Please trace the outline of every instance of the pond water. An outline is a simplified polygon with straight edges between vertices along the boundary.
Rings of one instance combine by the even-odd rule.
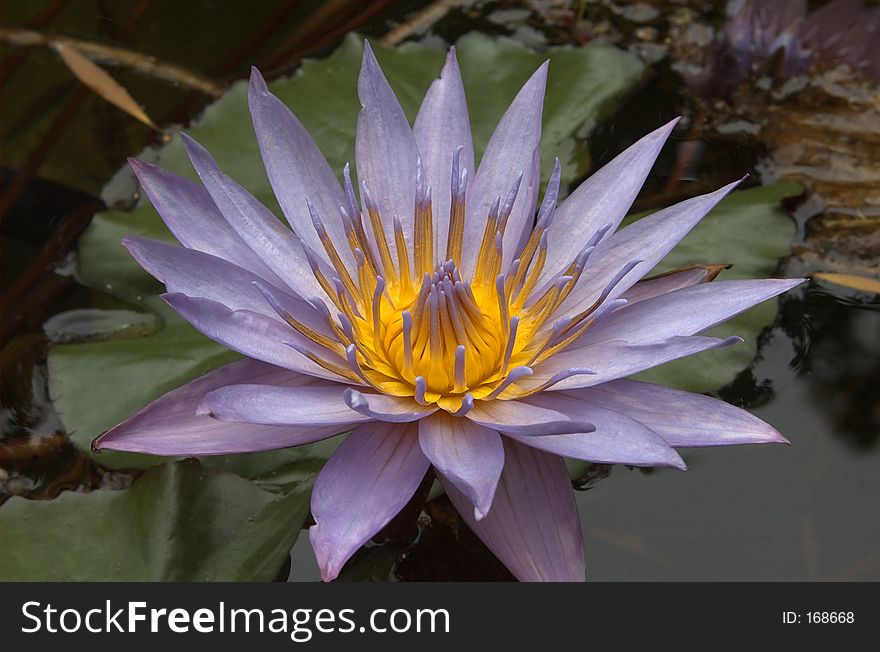
[[[880,392],[880,301],[875,293],[817,280],[782,298],[777,322],[761,335],[758,358],[717,394],[772,424],[791,441],[791,446],[744,446],[682,451],[688,472],[594,465],[577,484],[590,580],[880,580]],[[764,89],[723,102],[694,98],[671,65],[683,52],[678,39],[685,24],[707,29],[720,23],[721,2],[615,3],[491,2],[465,3],[411,36],[439,46],[473,30],[511,35],[531,47],[604,39],[635,53],[652,66],[652,76],[581,145],[595,168],[673,114],[686,116],[675,147],[667,147],[636,205],[641,209],[657,208],[695,191],[694,180],[709,187],[749,171],[753,184],[794,177],[814,192],[788,206],[798,226],[791,256],[779,262],[782,276],[828,271],[875,278],[880,269],[877,191],[880,91],[835,82],[837,98],[850,92],[857,131],[826,146],[835,153],[804,162],[791,153],[791,140],[755,135],[754,123],[774,121],[817,148],[829,116],[827,104],[810,96],[774,98]],[[70,444],[47,392],[46,355],[50,342],[98,338],[103,324],[130,323],[134,336],[155,326],[110,295],[79,285],[74,278],[76,239],[102,204],[100,188],[126,157],[157,141],[157,135],[76,88],[46,51],[4,48],[4,149],[2,424],[0,436],[0,505],[12,495],[47,501],[65,491],[120,490],[137,481],[139,471],[107,470]],[[379,39],[428,2],[375,2],[368,10],[350,2],[264,3],[244,21],[209,1],[182,3],[157,0],[115,3],[112,11],[99,2],[4,2],[4,27],[68,34],[142,49],[221,81],[242,78],[251,62],[277,74],[292,70],[302,55],[326,55],[351,28]],[[444,496],[429,503],[407,537],[362,550],[346,579],[509,579],[509,575],[454,514]],[[211,98],[123,71],[117,76],[159,123],[184,122],[196,115]],[[319,577],[306,535],[298,537],[285,578],[311,582]],[[41,97],[63,107],[27,117],[28,109]],[[21,98],[10,92],[27,76],[31,86]],[[787,107],[797,128],[791,126],[777,107]],[[815,118],[815,132],[807,132],[808,118]]]

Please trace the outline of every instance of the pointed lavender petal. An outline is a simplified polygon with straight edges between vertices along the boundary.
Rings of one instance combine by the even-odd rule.
[[[536,207],[540,177],[539,164],[535,166],[541,133],[541,122],[548,67],[545,61],[525,84],[514,99],[496,128],[487,146],[474,179],[466,214],[463,259],[461,266],[466,275],[470,275],[473,271],[491,205],[499,197],[504,198],[520,172],[524,174],[521,186],[508,221],[503,241],[505,260],[507,264],[526,227],[531,225]]]
[[[582,421],[574,421],[566,414],[553,409],[514,400],[492,400],[488,401],[477,401],[474,408],[466,414],[466,418],[483,427],[506,433],[528,436],[540,436],[578,432],[587,432],[593,429],[592,423]]]
[[[642,187],[661,149],[678,121],[678,117],[645,136],[589,177],[558,206],[554,220],[548,230],[548,250],[553,252],[554,265],[549,261],[539,279],[539,284],[546,282],[566,269],[590,239],[601,228],[610,225],[604,239],[609,238],[624,218]]]
[[[598,246],[589,259],[580,281],[559,309],[560,314],[573,314],[593,304],[618,271],[637,256],[641,262],[609,294],[607,299],[615,299],[624,293],[646,274],[682,240],[699,221],[742,181],[739,180],[711,193],[692,198],[656,212],[629,225]]]
[[[176,239],[185,247],[214,255],[248,270],[272,283],[280,283],[276,276],[245,243],[222,215],[210,195],[202,185],[146,162],[130,158],[129,163],[145,193]]]
[[[341,376],[322,368],[284,342],[301,342],[304,348],[313,344],[288,325],[255,312],[244,310],[233,311],[218,302],[192,297],[179,293],[169,293],[161,296],[174,310],[204,335],[243,355],[301,373],[337,382],[356,384]]]
[[[309,537],[317,558],[323,580],[330,581],[335,578],[351,555],[390,521],[409,502],[431,465],[419,447],[416,424],[393,424],[374,422],[357,427],[334,453],[318,475],[311,495],[311,510],[316,523],[309,531]]]
[[[379,394],[347,388],[343,394],[344,401],[351,409],[371,419],[397,423],[404,423],[418,420],[426,417],[437,411],[436,405],[428,406],[421,405],[409,397],[401,397]]]
[[[276,218],[274,214],[236,182],[221,171],[213,157],[198,143],[184,134],[183,143],[192,163],[203,183],[227,221],[244,241],[286,285],[301,296],[326,296],[312,272],[296,236]]]
[[[587,403],[560,392],[547,392],[523,399],[524,402],[566,413],[574,420],[588,420],[595,424],[595,431],[587,433],[555,435],[544,437],[526,437],[510,435],[520,442],[555,454],[598,463],[618,463],[636,466],[655,467],[670,467],[684,470],[686,466],[677,452],[657,433],[633,417],[595,403]]]
[[[803,283],[805,278],[720,281],[685,288],[626,306],[600,318],[573,346],[577,347],[593,345],[606,340],[624,340],[632,344],[657,342],[673,336],[693,335],[705,331],[758,304]]]
[[[293,231],[315,251],[322,252],[323,246],[312,224],[306,202],[308,197],[321,217],[333,243],[346,243],[347,239],[339,210],[346,202],[342,189],[335,174],[312,138],[290,109],[268,90],[265,80],[256,68],[252,68],[248,99],[254,127],[261,154],[270,183],[281,208]],[[354,258],[348,246],[338,246],[337,251],[350,270],[354,268]]]
[[[503,436],[505,463],[491,509],[479,522],[474,516],[471,502],[447,477],[440,476],[444,489],[457,510],[475,533],[520,581],[559,581],[582,582],[585,578],[585,564],[582,534],[573,492],[565,463],[561,457],[533,449]]]
[[[240,383],[264,383],[291,387],[312,385],[323,381],[250,359],[243,359],[220,368],[169,392],[151,403],[130,418],[101,435],[92,445],[95,450],[112,450],[172,456],[221,455],[276,449],[314,442],[338,434],[339,429],[334,427],[305,427],[299,428],[255,425],[219,421],[205,415],[196,414],[198,407],[207,393],[225,385]]]
[[[729,266],[717,265],[695,265],[644,279],[638,282],[620,296],[621,299],[625,299],[629,305],[677,290],[712,281],[716,278],[719,273]]]
[[[431,186],[432,192],[433,219],[436,250],[443,253],[446,249],[451,201],[450,192],[453,154],[458,147],[462,147],[459,162],[460,166],[472,174],[474,170],[474,154],[468,112],[463,85],[454,46],[449,51],[439,79],[433,82],[424,99],[415,122],[413,130],[425,172],[427,184]]]
[[[386,239],[393,258],[396,252],[394,236],[393,219],[395,215],[400,219],[408,249],[412,253],[412,220],[407,218],[413,215],[415,202],[415,173],[419,152],[409,123],[394,93],[383,74],[368,42],[364,43],[363,62],[358,82],[358,91],[362,108],[358,116],[356,143],[356,158],[358,179],[369,187],[370,193],[377,204],[381,215]]]
[[[419,422],[419,440],[422,451],[440,473],[471,501],[473,517],[479,520],[489,513],[504,463],[504,450],[501,437],[496,431],[482,427],[464,419],[441,412]]]
[[[208,393],[199,407],[200,413],[207,414],[218,420],[281,426],[339,426],[341,431],[348,425],[371,420],[369,416],[364,416],[348,407],[343,399],[344,388],[340,385],[291,387],[251,384],[234,384],[221,387]]]
[[[524,391],[533,392],[545,386],[548,380],[570,368],[578,368],[589,364],[597,373],[572,375],[552,384],[547,389],[556,390],[592,386],[631,375],[673,360],[709,350],[742,342],[740,338],[721,339],[712,337],[691,336],[687,337],[672,337],[664,341],[650,344],[632,344],[622,341],[609,341],[596,345],[566,350],[535,366],[533,375],[518,381],[517,385]]]
[[[245,309],[273,318],[279,317],[253,283],[263,281],[254,274],[218,257],[198,251],[147,238],[134,236],[123,239],[123,244],[142,267],[165,285],[168,291],[219,302],[232,310]],[[303,313],[316,314],[315,308],[303,300],[286,295],[288,300],[296,307],[299,318],[303,320]],[[274,292],[280,296],[285,293],[273,287]]]
[[[643,382],[628,380],[617,380],[590,388],[568,390],[561,393],[587,403],[619,412],[639,421],[657,433],[672,446],[707,446],[758,443],[787,443],[786,439],[768,424],[746,411],[711,397]]]

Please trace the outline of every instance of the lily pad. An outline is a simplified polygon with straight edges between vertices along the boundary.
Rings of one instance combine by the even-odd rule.
[[[780,206],[781,199],[801,193],[802,187],[794,182],[785,182],[774,185],[735,192],[723,200],[651,273],[660,273],[693,264],[712,263],[730,263],[731,268],[722,272],[719,278],[725,280],[772,277],[776,273],[780,258],[790,253],[791,241],[795,231],[794,222]],[[774,321],[777,310],[777,300],[769,300],[709,331],[709,335],[720,337],[738,335],[745,340],[742,344],[709,351],[663,365],[634,376],[639,379],[696,392],[713,392],[732,381],[738,373],[750,365],[756,356],[759,334]],[[640,216],[633,216],[623,224],[634,221]]]
[[[589,165],[588,153],[580,141],[590,133],[599,121],[610,115],[622,99],[637,86],[644,74],[644,67],[636,58],[612,47],[598,45],[587,47],[559,46],[540,53],[528,49],[511,39],[494,39],[474,33],[464,37],[457,44],[474,137],[475,156],[481,156],[494,128],[521,85],[544,60],[550,60],[542,127],[541,153],[543,178],[545,182],[552,170],[555,156],[562,162],[562,183],[569,183],[583,176]]]
[[[206,469],[195,460],[167,463],[149,470],[130,488],[122,491],[103,490],[87,493],[65,492],[52,501],[35,501],[13,497],[0,510],[0,581],[271,581],[277,577],[303,524],[308,510],[309,491],[319,462],[310,468],[298,464],[299,474],[278,485],[270,481],[252,482],[233,474]]]
[[[78,277],[84,283],[149,309],[164,320],[164,328],[154,336],[131,339],[131,331],[118,333],[128,339],[54,346],[49,355],[49,383],[55,406],[74,442],[85,451],[97,435],[164,393],[236,357],[202,336],[169,310],[157,296],[162,288],[133,261],[120,242],[124,236],[134,234],[169,240],[173,239],[151,206],[145,200],[132,212],[110,211],[97,215],[80,241]],[[538,54],[509,39],[472,34],[462,37],[456,46],[469,99],[476,149],[481,153],[504,109],[535,68],[546,58],[551,59],[541,152],[546,164],[559,154],[568,181],[584,174],[587,155],[578,140],[640,81],[645,68],[635,57],[615,48],[603,46],[553,48]],[[358,102],[355,89],[362,51],[361,38],[350,35],[335,52],[323,60],[306,62],[294,77],[273,82],[270,88],[293,109],[337,170],[353,158]],[[278,208],[262,166],[247,107],[247,83],[239,81],[187,131],[209,149],[228,173],[277,212]],[[423,96],[442,65],[444,51],[409,42],[394,50],[376,48],[376,53],[410,120],[414,119]],[[177,137],[154,156],[164,168],[196,178]],[[155,457],[108,452],[97,459],[107,467],[145,467],[159,462]]]
[[[140,337],[151,335],[159,330],[161,323],[155,314],[125,309],[112,309],[104,310],[92,308],[70,310],[55,315],[44,323],[43,330],[49,340],[58,343],[74,341],[103,339],[105,335]]]

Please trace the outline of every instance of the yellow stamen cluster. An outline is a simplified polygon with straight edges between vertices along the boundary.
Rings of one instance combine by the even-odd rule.
[[[295,315],[284,315],[288,323],[318,346],[321,353],[303,352],[316,363],[354,382],[364,383],[385,394],[412,397],[421,404],[434,404],[452,413],[468,409],[476,400],[510,396],[508,388],[534,365],[569,344],[583,332],[596,305],[572,319],[550,319],[574,287],[597,237],[560,276],[536,289],[547,258],[546,228],[553,214],[559,177],[557,167],[539,213],[537,225],[513,261],[502,272],[504,231],[520,186],[518,179],[503,203],[500,197],[490,209],[472,277],[464,280],[457,265],[462,256],[467,171],[458,172],[457,161],[453,168],[452,202],[445,248],[442,253],[435,238],[430,187],[424,186],[418,173],[411,256],[400,220],[394,217],[394,253],[388,242],[379,210],[366,185],[362,187],[363,213],[357,207],[346,168],[346,186],[350,207],[343,211],[349,248],[357,265],[356,274],[347,268],[311,204],[312,219],[332,267],[333,277],[314,253],[307,250],[313,273],[337,310],[337,320],[326,314],[334,339],[305,326]]]

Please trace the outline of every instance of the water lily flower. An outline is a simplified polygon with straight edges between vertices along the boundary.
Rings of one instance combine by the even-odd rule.
[[[254,69],[248,99],[263,162],[289,227],[220,169],[205,148],[183,136],[200,185],[139,160],[130,162],[144,190],[181,246],[140,237],[123,240],[133,257],[168,288],[164,300],[200,332],[246,357],[173,390],[99,438],[93,447],[173,456],[228,454],[296,446],[350,431],[315,480],[310,538],[325,581],[335,578],[347,560],[408,503],[432,466],[453,504],[475,532],[519,580],[584,580],[585,564],[581,529],[564,456],[605,463],[686,468],[675,447],[786,441],[776,430],[742,410],[709,397],[625,379],[652,366],[740,341],[699,335],[734,315],[795,286],[801,279],[712,282],[706,267],[641,280],[737,183],[680,203],[618,229],[676,121],[647,134],[559,202],[560,170],[558,160],[538,205],[542,107],[548,70],[546,62],[528,79],[499,122],[477,168],[463,86],[454,50],[428,91],[412,128],[367,43],[358,85],[361,104],[356,137],[357,185],[347,165],[340,182],[307,132]]]
[[[703,65],[695,68],[686,64],[680,67],[684,78],[697,93],[706,96],[727,96],[745,79],[767,67],[772,60],[776,65],[775,75],[783,79],[807,73],[812,68],[828,69],[844,65],[868,79],[880,80],[880,8],[866,6],[862,0],[832,0],[809,14],[806,0],[732,0],[728,4],[729,19],[724,28],[705,52]]]

